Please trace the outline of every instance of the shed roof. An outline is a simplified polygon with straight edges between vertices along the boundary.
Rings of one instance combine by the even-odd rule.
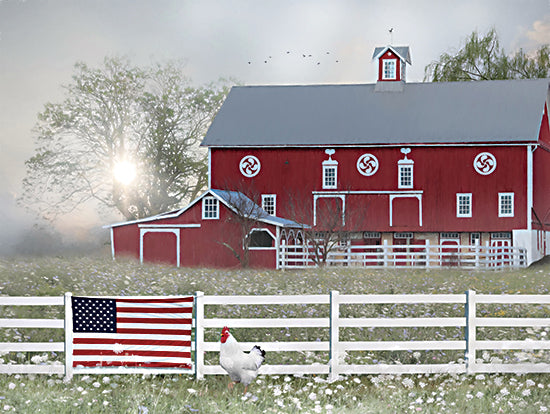
[[[160,220],[174,218],[178,217],[206,196],[213,196],[219,200],[230,209],[236,213],[245,215],[255,220],[280,227],[289,228],[305,228],[309,226],[295,222],[295,221],[275,216],[269,214],[245,195],[239,192],[215,189],[211,189],[206,191],[186,206],[180,209],[162,213],[149,217],[136,220],[115,223],[110,225],[102,226],[105,228],[111,228],[134,224],[142,224],[155,222]]]
[[[203,146],[223,147],[256,146],[311,146],[370,145],[537,142],[550,79],[492,81],[424,83],[408,83],[403,85],[402,91],[376,91],[376,84],[285,86],[245,86],[233,87],[202,142]]]

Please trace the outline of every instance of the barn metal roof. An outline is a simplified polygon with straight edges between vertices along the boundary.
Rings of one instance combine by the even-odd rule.
[[[529,80],[478,81],[474,82],[402,83],[403,88],[388,88],[384,91],[376,90],[376,84],[284,86],[243,86],[233,87],[202,142],[203,146],[223,147],[248,146],[314,146],[485,143],[532,142],[537,141],[550,80],[545,79]]]
[[[246,215],[255,220],[280,227],[291,228],[307,228],[309,226],[295,222],[295,221],[271,215],[270,215],[248,197],[242,193],[234,191],[230,191],[215,189],[210,189],[205,192],[183,208],[136,220],[121,222],[103,226],[103,228],[112,228],[126,225],[151,223],[156,221],[178,217],[206,196],[210,195],[215,197],[236,213]]]

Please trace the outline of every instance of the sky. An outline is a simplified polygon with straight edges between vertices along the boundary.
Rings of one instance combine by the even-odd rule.
[[[28,228],[32,218],[13,202],[21,190],[21,182],[25,175],[24,161],[32,156],[35,145],[33,131],[37,116],[47,102],[62,102],[64,91],[62,85],[70,84],[75,62],[82,61],[91,66],[100,66],[105,56],[125,56],[138,66],[175,59],[184,63],[187,74],[195,84],[202,85],[223,78],[247,85],[270,84],[316,84],[371,83],[376,81],[376,65],[372,60],[373,48],[390,44],[410,46],[412,63],[407,72],[407,82],[423,82],[424,67],[444,53],[456,51],[474,29],[483,34],[494,27],[506,52],[511,54],[521,48],[528,52],[550,42],[550,0],[201,0],[0,0],[0,253],[14,251],[14,244]],[[83,213],[75,223],[74,217],[61,219],[56,225],[65,232],[85,233],[87,229],[107,224],[89,212]]]

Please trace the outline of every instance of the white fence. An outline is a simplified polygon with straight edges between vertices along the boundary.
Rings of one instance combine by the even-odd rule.
[[[336,248],[328,252],[325,265],[332,266],[366,266],[376,268],[407,268],[411,267],[428,268],[434,268],[457,267],[475,269],[494,269],[527,267],[527,249],[509,246],[431,245],[428,240],[425,245],[351,245]],[[282,269],[305,268],[319,265],[321,254],[320,249],[310,245],[289,245],[281,244],[278,253],[278,267]]]
[[[266,364],[262,366],[260,372],[267,375],[273,374],[304,375],[313,374],[328,375],[332,381],[342,374],[469,373],[550,373],[550,364],[545,361],[550,344],[545,334],[550,325],[550,295],[485,295],[469,291],[464,294],[380,295],[347,295],[334,291],[326,295],[210,296],[197,291],[195,304],[194,373],[198,379],[208,375],[225,373],[218,364],[219,332],[224,325],[242,331],[264,329],[275,331],[283,329],[311,329],[321,333],[322,339],[281,341],[282,335],[266,335],[257,340],[247,342],[241,338],[241,347],[247,351],[258,343],[268,354]],[[379,362],[372,360],[368,363],[345,362],[350,354],[366,355],[377,352],[410,353],[419,352],[453,353],[461,357],[442,363],[438,357],[433,364],[425,358],[413,363]],[[350,340],[347,330],[375,331],[396,328],[414,330],[439,329],[457,330],[458,334],[437,339],[437,335],[421,340],[391,337],[384,341],[384,335],[375,335],[375,340]],[[0,342],[0,351],[14,353],[71,352],[67,342]],[[52,365],[20,364],[0,364],[0,373],[68,374],[70,370],[61,362]],[[64,319],[0,319],[0,328],[32,328],[65,329]],[[0,297],[0,306],[65,306],[64,297]],[[246,310],[248,306],[261,307],[282,316],[285,308],[298,307],[305,316],[266,318],[264,314],[253,317],[221,317],[212,315],[227,315],[226,309],[237,307],[245,316],[253,313]],[[363,306],[395,307],[404,306],[421,306],[424,310],[416,317],[404,316],[390,317],[384,311],[373,317],[361,317]],[[297,353],[304,363],[270,364],[276,353]],[[516,349],[528,357],[491,359],[485,358],[479,353],[505,353]],[[433,316],[438,307],[453,308],[448,316]],[[305,356],[309,353],[318,354],[315,362],[307,362]],[[525,330],[541,334],[534,339],[524,335]],[[130,372],[122,369],[104,373]],[[206,341],[204,336],[210,336],[214,341]],[[204,358],[207,352],[215,357]],[[508,313],[515,317],[503,317]],[[502,331],[508,332],[503,339]]]

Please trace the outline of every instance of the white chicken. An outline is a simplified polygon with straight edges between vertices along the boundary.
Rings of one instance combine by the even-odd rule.
[[[245,386],[244,393],[246,394],[248,386],[258,375],[258,371],[265,358],[265,352],[258,346],[254,346],[249,353],[242,352],[240,345],[230,332],[228,327],[223,327],[221,334],[220,357],[220,365],[229,375],[232,381],[228,386],[231,390],[235,383],[241,383]]]

